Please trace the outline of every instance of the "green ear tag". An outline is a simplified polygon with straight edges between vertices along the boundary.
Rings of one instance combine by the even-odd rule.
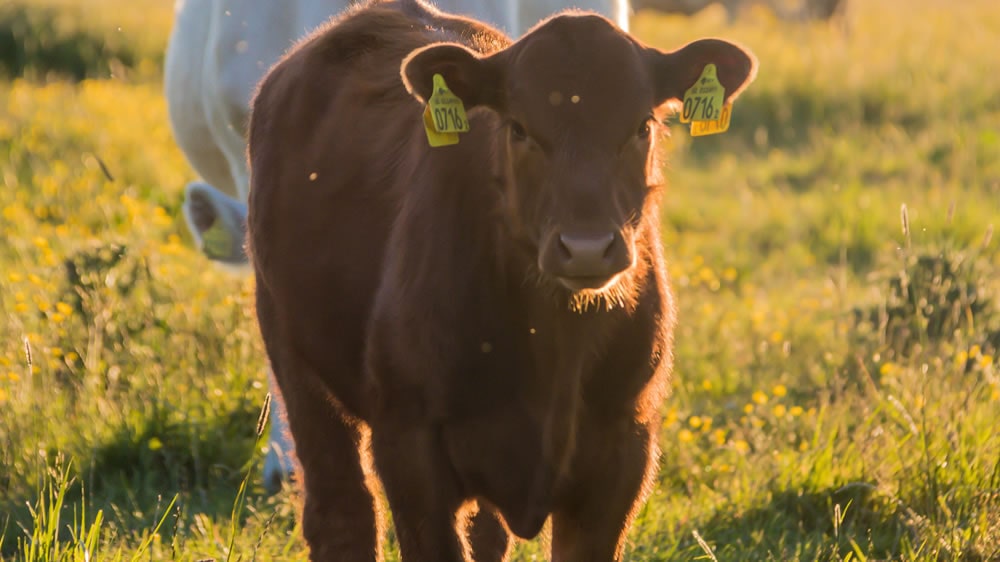
[[[718,80],[716,66],[712,64],[707,64],[695,84],[686,91],[683,100],[683,109],[681,117],[681,123],[704,121],[715,121],[721,118],[722,109],[725,93],[724,89]]]
[[[440,133],[457,133],[469,131],[469,124],[462,100],[449,90],[444,78],[439,74],[433,74],[433,93],[428,101],[428,106],[432,116],[434,129]]]

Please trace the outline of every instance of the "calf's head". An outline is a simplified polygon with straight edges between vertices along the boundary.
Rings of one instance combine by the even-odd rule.
[[[639,260],[637,242],[643,224],[658,224],[643,217],[658,212],[657,198],[658,168],[654,147],[664,111],[683,97],[709,63],[715,64],[728,101],[733,98],[755,77],[756,59],[741,47],[716,39],[698,40],[670,53],[643,45],[599,16],[571,12],[550,19],[507,48],[485,57],[457,44],[439,43],[414,51],[402,63],[402,77],[409,90],[420,100],[430,99],[433,75],[440,73],[468,110],[479,106],[496,112],[504,125],[498,131],[512,234],[536,252],[538,272],[574,293],[599,293],[614,286],[621,275]]]

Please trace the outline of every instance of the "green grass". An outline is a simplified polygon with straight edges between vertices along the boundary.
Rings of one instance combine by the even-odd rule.
[[[687,20],[642,13],[633,22],[639,37],[668,48],[707,34],[737,39],[754,50],[762,62],[758,80],[736,104],[732,128],[725,136],[691,139],[679,124],[672,125],[664,238],[681,309],[673,395],[665,402],[659,484],[637,520],[628,545],[628,560],[987,560],[1000,558],[1000,373],[995,361],[1000,343],[1000,235],[990,234],[1000,220],[1000,78],[993,53],[1000,42],[1000,14],[991,1],[886,0],[856,4],[844,29],[779,23],[760,12],[729,28],[717,10]],[[171,12],[161,6],[136,25],[150,5],[110,0],[86,3],[46,0],[17,6],[58,6],[63,34],[137,53],[132,71],[68,82],[42,58],[25,60],[18,78],[0,83],[0,557],[6,560],[302,559],[305,550],[296,526],[294,493],[265,496],[256,477],[261,457],[255,424],[265,395],[263,354],[251,312],[252,284],[212,268],[192,249],[178,211],[182,187],[192,176],[170,135],[157,75]],[[544,559],[544,538],[517,546],[515,560]],[[112,64],[103,50],[85,56],[85,69]]]

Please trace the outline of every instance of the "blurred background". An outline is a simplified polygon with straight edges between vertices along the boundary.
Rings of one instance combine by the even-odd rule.
[[[1000,11],[995,0],[873,0],[789,2],[646,0],[637,3],[631,31],[644,41],[668,50],[705,35],[734,39],[757,53],[760,75],[736,103],[727,134],[692,139],[675,118],[665,146],[668,182],[663,237],[681,311],[672,395],[663,406],[661,469],[656,490],[638,517],[627,548],[627,560],[994,560],[1000,557],[1000,384],[995,359],[1000,340],[1000,142]],[[213,266],[194,248],[180,212],[184,184],[196,178],[172,138],[162,92],[162,67],[174,9],[168,0],[3,0],[0,4],[0,559],[17,560],[303,559],[293,489],[266,495],[258,478],[263,451],[256,421],[265,396],[264,359],[252,313],[252,281]],[[514,560],[545,559],[545,536],[517,546]]]

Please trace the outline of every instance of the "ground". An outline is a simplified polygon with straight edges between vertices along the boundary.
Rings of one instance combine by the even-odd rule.
[[[636,520],[627,548],[627,560],[984,560],[1000,558],[1000,372],[995,362],[1000,336],[1000,157],[1000,14],[992,0],[854,2],[846,21],[810,25],[777,22],[765,11],[752,11],[731,27],[717,8],[688,19],[639,13],[633,21],[637,36],[668,48],[705,35],[735,39],[754,50],[762,63],[758,79],[735,105],[732,129],[722,136],[693,138],[672,119],[663,238],[681,309],[672,396],[663,404],[662,459],[656,490]],[[13,0],[0,11],[0,198],[0,556],[5,560],[162,559],[302,559],[293,490],[268,497],[259,483],[262,444],[257,419],[266,395],[263,353],[252,314],[252,282],[210,266],[191,245],[179,210],[183,185],[194,177],[171,138],[161,92],[162,53],[170,24],[170,2],[154,0]],[[514,560],[544,559],[544,537],[517,545]]]

